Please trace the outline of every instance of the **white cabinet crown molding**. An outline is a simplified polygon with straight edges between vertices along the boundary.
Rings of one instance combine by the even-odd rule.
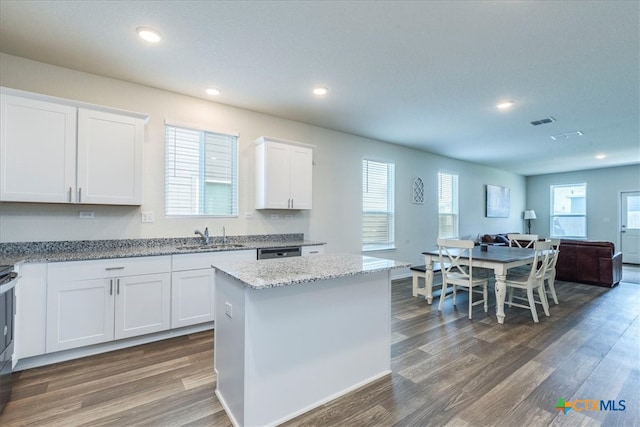
[[[78,108],[83,108],[110,113],[129,116],[135,118],[141,119],[147,122],[150,116],[148,114],[110,107],[64,98],[16,89],[0,86],[0,95],[11,95],[36,100],[45,101]]]
[[[276,142],[291,145],[309,148],[312,149],[316,148],[316,146],[311,144],[303,143],[295,141],[278,138],[271,137],[267,136],[262,136],[254,141],[254,145],[260,145],[266,142]]]

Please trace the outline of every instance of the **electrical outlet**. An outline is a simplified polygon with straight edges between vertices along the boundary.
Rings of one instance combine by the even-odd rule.
[[[280,219],[280,215],[278,214],[271,214],[270,218],[273,220],[275,220]]]
[[[253,219],[254,217],[254,216],[253,212],[247,211],[249,212],[245,212],[245,219]]]
[[[225,315],[229,317],[230,318],[232,318],[232,304],[228,302],[225,302]]]
[[[154,221],[154,213],[152,212],[141,212],[141,222],[144,223],[153,223]]]
[[[285,219],[290,220],[292,220],[294,217],[294,215],[290,214],[286,214],[285,217]]]
[[[92,211],[79,211],[79,213],[78,217],[81,219],[93,219],[95,215],[96,214]]]

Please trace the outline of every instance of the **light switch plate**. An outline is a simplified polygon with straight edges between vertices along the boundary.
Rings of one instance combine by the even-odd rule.
[[[225,302],[225,314],[230,318],[232,318],[232,304],[228,302]]]

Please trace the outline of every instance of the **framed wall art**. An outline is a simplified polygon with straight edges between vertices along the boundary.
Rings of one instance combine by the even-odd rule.
[[[493,218],[508,218],[510,214],[510,188],[493,185],[486,185],[486,217]]]

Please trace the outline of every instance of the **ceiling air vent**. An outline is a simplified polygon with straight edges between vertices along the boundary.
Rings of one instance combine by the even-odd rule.
[[[570,132],[551,136],[549,137],[553,140],[567,139],[567,138],[575,136],[582,136],[584,132],[578,131],[572,131],[574,132]]]
[[[551,116],[549,117],[538,120],[530,122],[533,126],[537,126],[539,125],[551,123],[557,121],[552,117]]]

